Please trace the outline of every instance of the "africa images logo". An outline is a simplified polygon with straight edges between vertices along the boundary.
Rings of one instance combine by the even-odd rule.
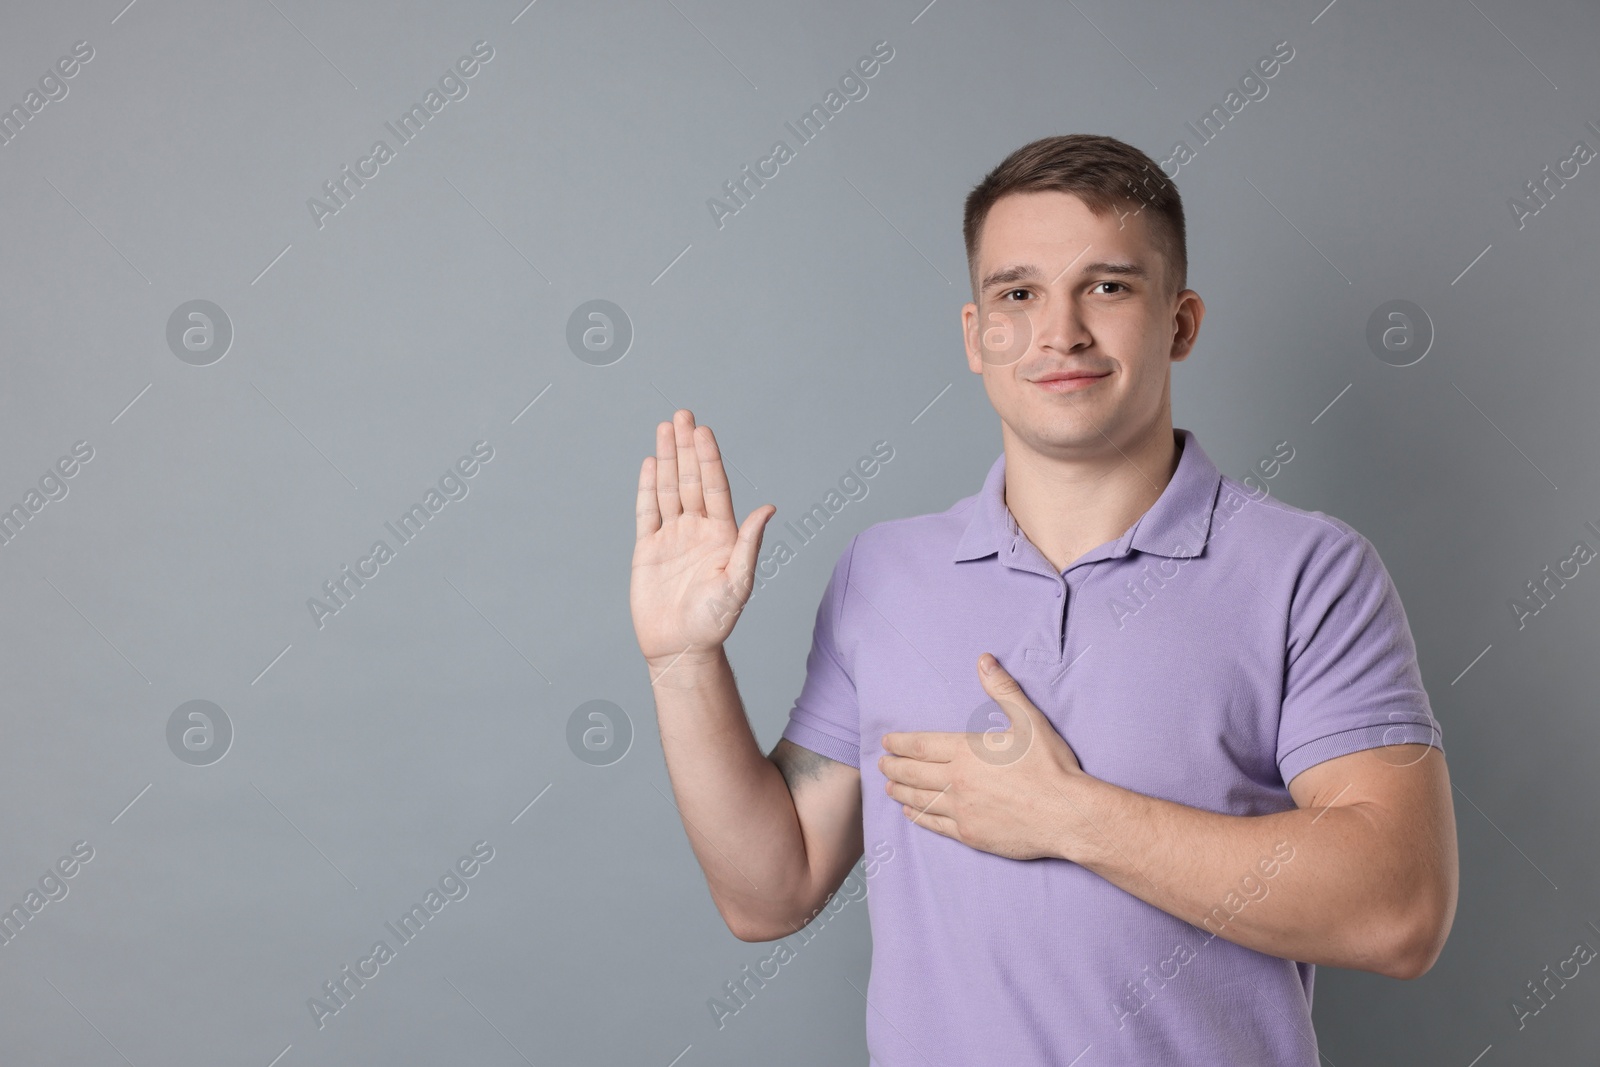
[[[397,141],[394,147],[382,138],[373,142],[369,154],[358,159],[353,172],[349,164],[344,164],[336,177],[323,183],[323,191],[327,199],[308,198],[307,206],[318,229],[323,229],[326,217],[338,214],[367,182],[377,177],[382,167],[396,158],[398,148],[408,144],[419,135],[432,117],[440,113],[450,101],[464,100],[470,91],[469,81],[494,57],[494,49],[483,39],[472,45],[471,55],[462,55],[438,80],[438,88],[429,87],[420,103],[416,102],[395,121],[383,123]]]
[[[340,1013],[368,983],[380,975],[383,968],[397,958],[398,950],[411,943],[450,903],[464,900],[470,892],[469,882],[495,857],[495,849],[484,839],[474,843],[470,853],[461,857],[437,880],[437,888],[429,886],[420,903],[414,903],[397,921],[383,924],[396,940],[395,947],[383,938],[375,941],[368,955],[357,959],[353,969],[349,964],[341,965],[335,977],[322,983],[322,996],[307,997],[307,1006],[319,1031],[325,1027],[327,1019]]]
[[[494,448],[485,440],[479,440],[472,447],[470,455],[464,455],[438,479],[437,487],[429,487],[420,502],[415,503],[394,522],[385,522],[385,527],[396,540],[396,547],[391,547],[385,539],[376,539],[367,555],[357,559],[354,571],[346,563],[335,578],[324,581],[322,589],[327,601],[314,596],[307,599],[307,608],[318,631],[324,628],[326,618],[338,614],[366,584],[380,573],[382,567],[397,557],[397,548],[408,544],[419,536],[429,521],[443,510],[448,502],[464,500],[470,492],[469,483],[494,456]]]
[[[829,88],[820,103],[814,105],[797,119],[798,125],[785,121],[784,126],[794,137],[798,146],[804,146],[818,137],[832,119],[839,115],[850,102],[864,100],[870,91],[867,79],[873,78],[896,55],[893,48],[885,39],[875,43],[870,54],[863,56],[838,79],[838,90]],[[780,174],[782,167],[796,158],[797,150],[781,139],[774,142],[768,155],[757,160],[754,171],[749,164],[743,165],[739,176],[724,182],[722,188],[727,200],[716,197],[707,198],[706,205],[718,230],[724,227],[726,218],[736,215],[753,200],[755,193]]]

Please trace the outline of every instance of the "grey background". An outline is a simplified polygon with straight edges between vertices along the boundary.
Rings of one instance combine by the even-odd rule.
[[[775,502],[777,524],[810,508],[877,439],[896,450],[871,487],[758,593],[729,646],[759,741],[770,747],[800,686],[816,599],[849,535],[878,520],[941,509],[976,490],[1000,447],[997,419],[961,356],[961,198],[1009,150],[1050,133],[1107,132],[1159,157],[1281,39],[1296,55],[1177,177],[1189,216],[1190,279],[1209,305],[1197,351],[1174,372],[1174,417],[1235,477],[1287,439],[1296,456],[1269,485],[1282,500],[1339,515],[1375,541],[1404,598],[1456,785],[1463,892],[1448,949],[1415,983],[1321,967],[1314,1005],[1322,1051],[1331,1063],[1572,1063],[1593,1047],[1600,980],[1584,972],[1519,1032],[1510,1004],[1583,938],[1598,946],[1594,689],[1600,581],[1589,567],[1521,631],[1507,603],[1598,522],[1594,280],[1600,176],[1590,164],[1519,230],[1506,201],[1600,122],[1596,9],[1577,2],[1263,3],[737,4],[703,0],[424,4],[116,1],[4,7],[0,103],[13,105],[80,39],[95,55],[0,154],[5,386],[0,398],[0,505],[11,506],[79,439],[95,455],[0,553],[5,734],[0,750],[0,905],[10,907],[79,839],[95,856],[0,954],[0,1060],[8,1064],[865,1063],[866,906],[853,902],[720,1031],[706,1001],[769,949],[736,941],[719,923],[675,812],[627,604],[635,478],[656,424],[680,404],[714,427],[733,466],[737,514]],[[305,605],[479,439],[496,450],[469,488],[319,631]],[[306,1003],[479,840],[496,850],[469,887],[319,1032]],[[480,38],[495,58],[321,230],[305,205]],[[1368,316],[1394,298],[1421,305],[1438,334],[1422,362],[1396,369],[1366,347]],[[624,308],[636,335],[624,359],[593,367],[566,346],[567,318],[591,298]],[[196,368],[167,348],[168,316],[194,298],[218,303],[235,329],[225,358]],[[173,709],[199,698],[223,707],[236,734],[223,760],[192,767],[165,740]],[[568,749],[568,716],[590,699],[614,701],[635,727],[627,755],[597,768]],[[813,143],[798,147],[785,129],[880,39],[895,55]],[[782,137],[797,156],[719,230],[705,202]]]

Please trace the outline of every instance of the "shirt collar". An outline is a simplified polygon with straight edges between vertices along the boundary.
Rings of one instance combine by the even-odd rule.
[[[1156,501],[1104,555],[1118,558],[1133,550],[1177,558],[1199,556],[1208,538],[1221,475],[1190,430],[1174,427],[1174,435],[1181,454],[1175,472]],[[1002,451],[991,467],[972,508],[954,557],[956,561],[975,559],[999,552],[1025,537],[1003,499],[1006,454]]]

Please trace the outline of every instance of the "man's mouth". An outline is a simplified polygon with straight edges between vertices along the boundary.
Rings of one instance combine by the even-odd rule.
[[[1050,375],[1033,381],[1035,385],[1047,392],[1056,393],[1066,393],[1089,388],[1110,375],[1109,371],[1096,374],[1078,371]]]

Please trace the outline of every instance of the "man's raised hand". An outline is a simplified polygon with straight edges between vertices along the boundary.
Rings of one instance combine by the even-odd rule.
[[[679,661],[700,662],[715,654],[730,634],[752,590],[755,568],[765,525],[777,508],[764,504],[736,526],[728,481],[715,438],[709,426],[696,427],[692,412],[680,408],[671,421],[657,424],[655,456],[646,457],[641,464],[636,511],[636,539],[630,583],[630,604],[638,642],[655,679]]]

